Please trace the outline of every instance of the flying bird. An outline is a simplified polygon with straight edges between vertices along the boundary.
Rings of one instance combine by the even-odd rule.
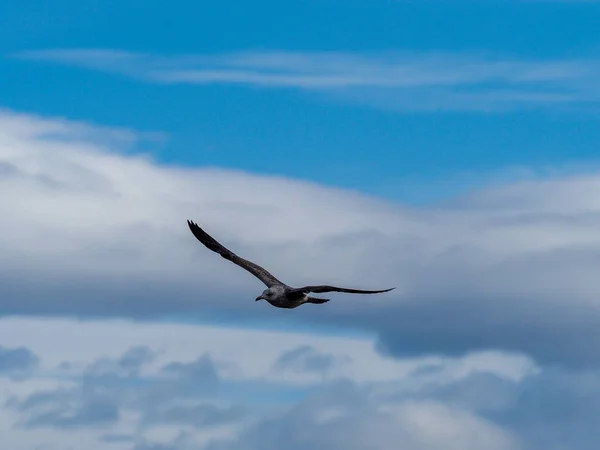
[[[218,242],[195,223],[188,220],[188,226],[195,237],[205,246],[209,249],[219,254],[224,258],[243,268],[252,274],[264,283],[267,287],[255,301],[264,300],[276,307],[291,309],[302,305],[306,303],[321,304],[328,302],[328,298],[318,298],[308,295],[312,293],[341,292],[345,293],[364,294],[373,294],[387,292],[396,288],[392,288],[383,290],[364,290],[344,288],[327,285],[314,285],[297,288],[293,288],[283,283],[262,267],[252,262],[242,258],[226,248]]]

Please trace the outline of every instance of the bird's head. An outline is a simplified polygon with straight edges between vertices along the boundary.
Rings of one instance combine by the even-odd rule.
[[[263,291],[261,295],[256,298],[256,301],[263,299],[267,300],[273,297],[274,296],[274,292],[270,289],[267,289]]]

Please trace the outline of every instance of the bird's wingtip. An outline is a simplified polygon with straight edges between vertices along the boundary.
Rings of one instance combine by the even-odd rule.
[[[191,220],[188,219],[187,221],[188,227],[194,234],[196,234],[195,231],[199,228],[197,224]]]

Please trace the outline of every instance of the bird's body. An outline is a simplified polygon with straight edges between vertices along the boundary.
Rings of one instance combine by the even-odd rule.
[[[292,288],[284,284],[280,285],[276,285],[264,291],[256,300],[264,299],[273,306],[281,308],[292,309],[307,303],[321,304],[330,300],[326,299],[322,299],[309,296],[307,293],[296,291]]]
[[[263,299],[275,307],[291,309],[299,306],[307,302],[308,295],[300,292],[299,295],[290,295],[291,288],[286,285],[275,285],[270,288],[265,290],[257,299]]]
[[[280,281],[262,267],[254,263],[240,257],[223,246],[208,234],[194,222],[188,220],[188,225],[191,231],[197,239],[209,249],[219,254],[224,258],[247,270],[263,282],[267,287],[260,296],[256,297],[256,301],[263,299],[273,306],[280,308],[293,309],[306,303],[321,304],[326,303],[329,299],[312,297],[307,294],[311,293],[338,292],[366,294],[371,294],[387,292],[393,290],[394,288],[373,291],[343,288],[326,285],[307,286],[299,288],[293,288]]]

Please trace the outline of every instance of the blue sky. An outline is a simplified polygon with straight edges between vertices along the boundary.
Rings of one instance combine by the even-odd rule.
[[[174,2],[166,9],[163,2],[53,2],[51,7],[41,2],[25,9],[21,2],[7,1],[0,6],[3,19],[0,48],[5,56],[0,63],[4,107],[142,130],[168,132],[169,140],[152,145],[151,151],[162,161],[190,165],[210,165],[307,179],[407,201],[431,201],[498,178],[512,177],[519,169],[542,170],[567,163],[595,163],[598,138],[598,90],[593,81],[597,74],[600,6],[594,2],[482,1],[463,2],[351,1],[343,5],[333,1],[258,2]],[[481,98],[436,100],[447,96],[434,81],[422,95],[369,84],[338,93],[339,86],[316,91],[295,86],[250,85],[220,81],[203,84],[145,82],[113,74],[49,61],[14,59],[21,51],[107,49],[176,59],[178,55],[220,56],[241,52],[251,56],[264,52],[307,54],[335,52],[350,57],[372,56],[374,66],[391,61],[387,53],[409,53],[408,60],[441,53],[451,60],[436,67],[437,72],[451,69],[456,59],[540,64],[540,71],[551,71],[551,63],[596,67],[588,79],[564,79],[559,72],[549,83],[531,83],[522,89],[543,94],[576,90],[579,101],[510,101],[513,84],[501,82],[505,72],[459,86],[461,91],[493,88],[496,103],[508,102],[508,109]]]
[[[482,1],[323,0],[194,2],[190,0],[5,1],[0,2],[0,419],[0,435],[11,450],[83,448],[87,450],[253,450],[306,449],[386,450],[402,443],[403,450],[594,450],[600,447],[597,419],[600,415],[600,265],[600,1]],[[252,276],[202,247],[189,233],[185,220],[191,218],[242,257],[254,260],[291,285],[331,284],[370,289],[397,287],[393,292],[371,297],[332,295],[331,302],[284,311],[254,300],[264,287]]]

